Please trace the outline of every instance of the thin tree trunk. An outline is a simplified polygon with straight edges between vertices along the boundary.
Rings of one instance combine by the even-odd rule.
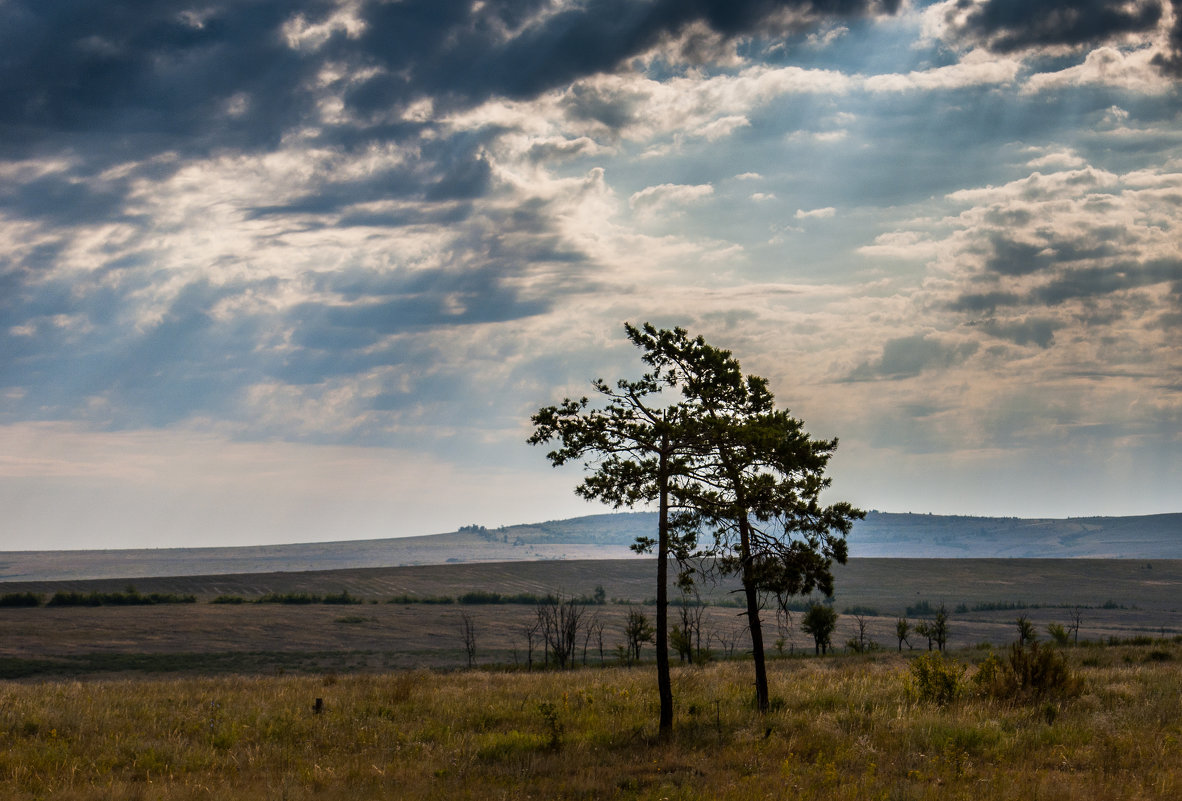
[[[668,649],[668,553],[669,549],[668,496],[668,460],[669,442],[667,434],[663,433],[658,467],[659,509],[657,563],[656,651],[660,712],[659,733],[663,738],[671,733],[673,724],[673,700]]]
[[[752,569],[749,523],[745,512],[739,520],[742,569],[742,581],[746,598],[749,629],[751,639],[755,673],[755,683],[757,707],[761,713],[766,713],[770,708],[767,676],[759,608],[759,600]]]

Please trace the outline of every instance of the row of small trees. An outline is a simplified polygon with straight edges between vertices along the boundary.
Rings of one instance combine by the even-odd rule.
[[[603,621],[585,598],[568,598],[551,594],[536,603],[534,618],[520,628],[527,650],[527,668],[533,670],[535,649],[542,648],[542,664],[564,669],[575,666],[579,644],[582,649],[582,663],[586,666],[592,642],[596,645],[600,664],[606,661]],[[708,631],[702,619],[706,605],[699,600],[691,603],[687,596],[679,606],[680,621],[670,631],[669,644],[682,662],[692,664],[708,661],[714,655],[710,646],[716,636],[725,656],[733,655],[736,638]],[[910,635],[914,633],[927,638],[927,650],[942,653],[946,648],[949,630],[949,617],[944,603],[932,609],[930,618],[913,622],[905,616],[896,619],[895,635],[900,653],[905,643],[911,649]],[[837,626],[838,614],[828,603],[810,602],[800,620],[800,629],[812,637],[816,655],[825,655],[832,647],[832,638]],[[642,644],[654,642],[655,628],[642,610],[629,609],[623,627],[624,643],[616,647],[616,654],[625,665],[640,662]],[[880,647],[869,636],[869,616],[861,609],[850,613],[855,633],[844,643],[849,650],[860,654]],[[1065,646],[1078,642],[1078,634],[1082,619],[1080,611],[1075,609],[1067,626],[1051,622],[1046,629],[1055,645]],[[476,658],[477,630],[474,618],[467,612],[462,612],[460,627],[469,667],[474,666]],[[1035,643],[1038,638],[1034,623],[1023,613],[1015,619],[1019,647]],[[783,651],[783,638],[777,642],[777,650]]]
[[[639,538],[636,550],[656,553],[656,650],[661,734],[668,734],[673,725],[673,698],[669,666],[668,573],[670,559],[682,565],[677,581],[684,588],[693,583],[695,567],[740,577],[753,656],[757,709],[767,711],[769,704],[761,615],[764,597],[783,599],[816,591],[832,595],[831,563],[846,561],[845,535],[862,512],[843,502],[823,506],[818,498],[831,481],[823,475],[838,441],[811,439],[800,420],[777,408],[765,378],[745,374],[729,351],[718,349],[682,330],[625,324],[625,332],[651,370],[637,380],[593,381],[598,404],[584,397],[541,408],[532,418],[531,444],[557,443],[547,456],[555,466],[581,461],[589,470],[575,492],[620,508],[655,503],[659,517],[656,538]],[[703,532],[713,541],[701,542]]]
[[[563,669],[574,666],[580,645],[582,649],[582,661],[586,665],[588,652],[594,640],[601,662],[605,660],[604,641],[604,624],[597,611],[590,611],[584,599],[549,596],[536,604],[534,617],[520,628],[526,647],[527,668],[533,670],[536,650],[541,649],[543,664]],[[629,664],[639,661],[642,644],[653,641],[654,630],[646,615],[639,609],[628,610],[624,627],[625,643],[618,648],[621,658]],[[477,628],[474,616],[464,611],[459,623],[469,668],[475,664],[477,647]]]

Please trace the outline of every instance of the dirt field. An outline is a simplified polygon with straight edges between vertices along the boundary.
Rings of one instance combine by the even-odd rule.
[[[603,622],[603,658],[611,662],[623,639],[623,620],[630,606],[609,599],[643,605],[654,596],[652,560],[479,564],[135,580],[137,591],[197,595],[198,603],[124,607],[0,608],[0,672],[7,676],[70,675],[132,671],[269,672],[284,670],[378,670],[419,667],[458,667],[466,663],[460,631],[461,614],[470,614],[477,624],[477,661],[484,664],[524,664],[529,655],[524,630],[536,613],[529,604],[394,604],[386,601],[399,595],[455,597],[473,590],[503,593],[589,595],[602,585],[609,603],[585,609]],[[1016,615],[1027,614],[1045,639],[1047,623],[1068,624],[1072,607],[1080,606],[1082,639],[1182,634],[1182,561],[1050,560],[902,560],[858,559],[837,571],[837,611],[862,608],[871,639],[884,648],[895,649],[895,619],[918,602],[944,603],[951,613],[949,646],[1012,642]],[[706,610],[703,628],[715,653],[740,652],[747,646],[740,609],[713,605]],[[239,595],[249,600],[269,592],[340,593],[344,590],[365,602],[351,605],[210,604],[217,595]],[[785,653],[813,647],[798,627],[798,619],[779,618],[769,609],[765,619],[769,647],[780,637]],[[0,584],[0,592],[121,591],[128,581]],[[841,645],[854,634],[854,616],[841,615],[833,644]],[[702,596],[715,602],[731,599],[731,585],[705,586]],[[599,643],[594,637],[586,641],[588,662],[600,661]],[[1021,604],[1027,608],[984,611],[976,607]],[[913,635],[912,646],[927,647]]]

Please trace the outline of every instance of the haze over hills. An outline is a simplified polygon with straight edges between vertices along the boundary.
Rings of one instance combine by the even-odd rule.
[[[559,559],[615,559],[635,556],[628,547],[640,535],[652,536],[657,524],[654,512],[597,515],[490,529],[474,524],[455,532],[417,537],[245,547],[72,551],[0,551],[0,582],[303,571],[432,564]],[[1100,558],[1158,559],[1182,558],[1182,514],[1054,519],[1025,519],[871,512],[856,524],[849,538],[851,557],[946,558]]]

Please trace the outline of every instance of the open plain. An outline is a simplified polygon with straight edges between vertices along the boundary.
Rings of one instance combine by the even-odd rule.
[[[194,596],[196,602],[143,606],[0,608],[0,670],[6,676],[76,676],[117,672],[215,672],[338,671],[465,667],[466,655],[460,629],[463,613],[475,621],[478,665],[515,666],[530,661],[525,631],[537,614],[533,603],[458,603],[464,593],[481,592],[521,597],[555,595],[590,598],[602,586],[605,603],[586,607],[603,625],[602,654],[598,639],[579,643],[588,663],[615,662],[616,647],[624,643],[623,621],[630,608],[645,608],[651,619],[655,563],[647,559],[433,565],[346,570],[136,579],[133,585],[138,592]],[[916,607],[944,605],[950,614],[949,645],[953,648],[1012,641],[1016,616],[1026,614],[1045,638],[1047,624],[1069,625],[1072,614],[1080,615],[1079,639],[1102,640],[1140,636],[1169,637],[1182,632],[1182,561],[854,559],[837,569],[834,606],[841,614],[833,641],[839,649],[855,632],[855,612],[863,617],[870,639],[885,650],[896,649],[895,620],[906,616],[915,623],[926,615]],[[740,654],[748,646],[740,609],[734,607],[733,584],[705,582],[701,587],[704,640],[715,655]],[[799,628],[799,613],[779,614],[769,607],[765,620],[769,644],[788,654],[812,650],[812,642]],[[128,581],[4,582],[2,592],[32,592],[47,599],[57,592],[118,592],[128,587]],[[352,605],[250,603],[266,595],[348,593]],[[221,595],[243,599],[241,604],[211,603]],[[908,646],[923,649],[928,644],[912,633]]]
[[[838,570],[836,653],[817,659],[793,616],[767,614],[772,711],[763,717],[753,710],[742,618],[727,584],[703,584],[703,628],[711,659],[673,667],[676,725],[669,739],[658,738],[651,644],[634,666],[616,657],[627,611],[651,610],[653,560],[473,564],[135,579],[135,591],[193,600],[152,605],[0,607],[0,797],[14,801],[128,799],[562,799],[932,799],[1098,801],[1177,798],[1182,788],[1182,615],[1178,614],[1182,561],[856,559]],[[1056,648],[1071,674],[1051,693],[997,698],[980,681],[992,653],[1005,659],[1021,613],[1031,619],[1045,644],[1047,624],[1080,619],[1080,646]],[[525,631],[537,614],[532,603],[460,603],[473,593],[523,599],[553,593],[603,601],[583,607],[587,619],[602,622],[603,639],[582,635],[573,670],[543,669],[536,641],[531,662]],[[948,663],[956,691],[942,704],[925,697],[914,668],[927,645],[914,635],[900,653],[893,633],[899,616],[916,621],[941,602],[950,611]],[[4,593],[127,593],[129,581],[5,582]],[[476,669],[468,670],[460,623],[465,614],[476,624]],[[841,646],[864,620],[875,649],[858,655]],[[252,600],[303,594],[348,599],[349,603],[257,603]]]

